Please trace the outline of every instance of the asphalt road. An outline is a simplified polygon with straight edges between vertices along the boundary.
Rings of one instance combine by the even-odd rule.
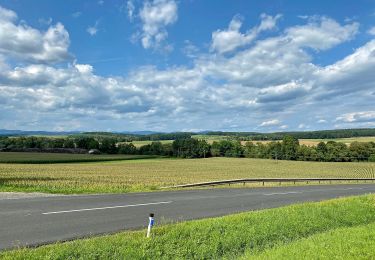
[[[56,241],[60,241],[129,229],[146,228],[149,213],[155,213],[156,224],[225,215],[238,212],[277,207],[290,204],[308,201],[316,201],[345,196],[375,193],[375,184],[358,184],[356,185],[327,185],[267,188],[259,188],[215,189],[142,193],[106,195],[65,196],[11,199],[0,200],[0,249],[7,249],[22,246],[34,246]]]

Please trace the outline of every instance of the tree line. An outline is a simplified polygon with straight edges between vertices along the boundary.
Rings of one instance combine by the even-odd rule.
[[[180,138],[175,140],[171,143],[163,143],[159,141],[154,141],[149,144],[137,147],[131,142],[118,142],[116,138],[98,138],[83,136],[77,137],[56,138],[40,137],[0,137],[0,149],[4,151],[9,151],[29,148],[44,149],[83,149],[87,150],[94,149],[98,150],[102,153],[115,154],[129,154],[154,155],[187,158],[228,157],[237,157],[258,158],[282,160],[319,161],[334,162],[375,161],[375,142],[354,142],[349,145],[343,143],[331,141],[319,143],[315,146],[300,145],[298,139],[292,136],[284,136],[283,141],[272,141],[268,143],[256,142],[246,142],[243,144],[237,140],[226,140],[216,141],[211,144],[204,140],[200,140],[193,138]]]
[[[364,128],[362,129],[348,129],[326,130],[311,131],[289,132],[261,133],[253,132],[222,132],[218,131],[214,132],[207,132],[206,135],[214,135],[227,136],[237,140],[245,141],[254,140],[252,141],[261,140],[282,140],[286,136],[292,136],[298,139],[328,139],[343,138],[360,137],[375,136],[375,129],[369,128]]]

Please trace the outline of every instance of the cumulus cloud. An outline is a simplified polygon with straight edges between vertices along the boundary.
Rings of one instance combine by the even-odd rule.
[[[340,121],[348,123],[359,122],[375,122],[375,111],[360,111],[362,112],[358,112],[348,113],[344,114],[336,118],[336,121]]]
[[[320,69],[315,74],[317,77],[317,85],[321,86],[322,90],[320,95],[317,95],[317,99],[328,98],[334,98],[338,96],[357,92],[374,90],[375,74],[373,69],[375,65],[375,40],[372,40],[356,50],[350,55],[341,60],[340,60],[333,64]]]
[[[275,102],[290,101],[290,100],[298,98],[308,93],[308,91],[310,87],[302,84],[298,84],[300,83],[293,81],[288,83],[276,86],[273,86],[261,89],[259,92],[259,97],[257,101],[261,103]]]
[[[27,60],[35,62],[42,62],[49,63],[58,62],[66,60],[71,56],[68,51],[69,43],[70,45],[69,35],[62,24],[58,23],[49,27],[47,31],[43,32],[33,28],[23,23],[16,24],[18,18],[16,13],[0,6],[0,53],[18,58],[18,59]]]
[[[286,30],[287,36],[291,42],[299,46],[309,47],[316,50],[326,50],[341,43],[352,39],[357,34],[359,27],[359,23],[355,22],[343,26],[334,20],[330,18],[324,17],[313,17],[307,25],[297,26],[290,28]]]
[[[142,32],[140,33],[140,37],[142,45],[145,49],[154,48],[160,47],[161,43],[167,39],[168,33],[165,27],[172,25],[177,21],[178,15],[178,9],[176,1],[172,0],[154,0],[152,1],[146,1],[143,6],[139,13],[139,15],[142,25]]]
[[[277,119],[273,119],[271,120],[265,121],[260,124],[261,127],[263,127],[276,126],[281,124],[281,121]]]
[[[41,50],[29,52],[35,63],[10,63],[6,58],[16,56],[13,52],[22,53],[16,48],[0,51],[0,114],[17,118],[19,125],[53,128],[76,129],[80,127],[97,129],[97,126],[110,126],[114,129],[150,129],[158,131],[169,131],[185,129],[213,129],[250,130],[259,127],[266,129],[284,129],[299,122],[309,125],[315,124],[318,119],[355,126],[361,123],[374,123],[373,100],[374,94],[375,41],[370,41],[346,57],[327,66],[314,64],[314,53],[305,49],[311,48],[321,51],[348,40],[355,35],[354,24],[341,24],[328,18],[315,18],[315,20],[303,20],[304,24],[290,27],[274,36],[257,40],[230,55],[216,55],[216,53],[200,53],[191,42],[187,42],[193,63],[189,66],[174,66],[161,69],[151,66],[136,67],[125,76],[107,77],[97,75],[92,64],[83,64],[76,62],[55,66],[47,63],[46,59],[35,59]],[[59,48],[61,41],[54,41],[54,36],[23,25],[15,24],[18,18],[14,12],[1,8],[1,16],[5,23],[43,39],[50,38],[49,51]],[[267,30],[276,26],[275,17],[271,18],[264,15],[257,30]],[[166,4],[172,1],[155,1],[145,3],[144,7],[151,8],[156,5]],[[317,44],[322,35],[317,31],[324,33],[329,43]],[[158,22],[157,32],[165,31],[165,22]],[[152,34],[150,48],[163,42],[156,43],[156,34]],[[4,125],[10,120],[0,117],[0,124]],[[52,26],[48,30],[60,26],[61,31],[65,27],[61,24]],[[165,12],[156,11],[151,16],[158,16]],[[361,109],[354,109],[357,103],[361,103]],[[152,21],[165,21],[162,19],[153,17]],[[22,46],[27,46],[30,42],[23,40]],[[349,32],[343,38],[344,30]],[[5,46],[2,40],[0,46]],[[345,100],[340,95],[346,95]]]
[[[260,25],[251,29],[244,33],[241,33],[240,30],[243,22],[243,18],[238,15],[233,18],[230,23],[226,30],[218,30],[212,33],[211,51],[215,51],[221,54],[225,53],[230,52],[238,48],[246,45],[252,42],[256,38],[259,33],[263,31],[272,29],[276,27],[276,22],[281,16],[280,14],[273,17],[265,14],[260,15],[261,21]]]

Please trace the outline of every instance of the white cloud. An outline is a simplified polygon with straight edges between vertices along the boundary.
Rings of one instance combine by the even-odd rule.
[[[277,119],[273,119],[271,120],[265,121],[260,124],[261,127],[263,127],[276,126],[281,124],[281,121]]]
[[[264,13],[260,15],[261,21],[260,25],[256,28],[257,33],[261,32],[262,31],[275,29],[277,21],[283,16],[280,14],[275,15],[275,16],[268,15]]]
[[[0,53],[18,58],[24,60],[28,60],[36,62],[47,62],[45,63],[57,62],[67,60],[70,56],[68,49],[70,42],[68,33],[62,24],[60,23],[49,27],[47,31],[42,32],[27,25],[23,22],[19,24],[16,24],[17,16],[13,11],[0,7]]]
[[[16,20],[17,20],[17,15],[14,11],[4,8],[0,6],[0,20],[4,22],[12,22]]]
[[[257,101],[261,103],[263,102],[267,103],[271,102],[275,102],[290,101],[290,100],[295,99],[304,95],[307,94],[310,88],[311,87],[306,85],[298,83],[298,82],[293,81],[288,83],[280,85],[267,87],[268,88],[264,88],[259,91],[259,96],[257,100]]]
[[[373,27],[368,30],[368,34],[373,35],[375,36],[375,26]]]
[[[130,21],[133,21],[134,18],[135,6],[132,0],[128,0],[126,6],[128,17]]]
[[[261,31],[268,30],[275,28],[277,20],[281,17],[281,15],[277,15],[274,17],[264,14],[260,15],[261,21],[260,25],[251,29],[244,33],[240,33],[240,29],[243,23],[243,19],[240,15],[234,16],[229,25],[227,30],[218,30],[212,33],[212,43],[210,47],[211,51],[215,51],[221,54],[233,51],[238,48],[247,45],[253,41]]]
[[[333,31],[327,30],[323,22],[304,20],[305,24],[292,27],[271,37],[259,39],[251,45],[242,46],[242,50],[229,56],[209,53],[201,54],[191,42],[186,42],[192,59],[191,66],[168,66],[164,69],[148,66],[135,68],[125,76],[107,77],[97,75],[92,65],[75,63],[56,66],[49,65],[44,62],[12,64],[7,58],[15,56],[12,52],[19,52],[16,48],[0,52],[0,115],[0,125],[8,125],[12,117],[17,119],[14,125],[42,128],[83,127],[87,129],[110,126],[114,129],[150,129],[158,131],[169,131],[185,129],[210,129],[251,130],[261,126],[268,130],[286,129],[304,122],[308,127],[323,117],[328,123],[336,120],[337,124],[355,126],[374,123],[373,106],[375,77],[373,71],[375,64],[375,40],[369,42],[341,60],[327,66],[314,65],[314,52],[307,51],[305,47],[323,50],[329,45],[316,45],[317,39],[301,40],[310,29],[313,36],[317,31],[324,31],[328,40],[337,36],[336,33],[348,29],[347,24],[336,24]],[[51,37],[54,33],[41,32],[25,25],[15,25],[18,16],[10,10],[3,11],[6,23],[34,33],[43,39],[48,38],[50,43],[48,52],[60,46],[60,42]],[[272,23],[264,17],[265,22],[257,27],[274,28]],[[304,32],[295,40],[290,36],[298,31]],[[151,6],[156,3],[169,1],[147,2]],[[155,39],[152,35],[152,47],[155,47]],[[368,111],[354,113],[351,111]],[[343,37],[342,41],[350,39]],[[329,46],[333,47],[331,40]]]
[[[184,41],[185,46],[182,48],[182,52],[188,57],[191,58],[198,58],[199,48],[190,41],[189,40],[185,40],[187,41]]]
[[[357,22],[354,22],[343,26],[334,20],[326,17],[313,17],[307,25],[297,26],[287,29],[286,32],[288,39],[295,44],[299,46],[303,46],[312,48],[316,50],[326,50],[330,48],[343,42],[351,40],[358,33],[359,25]]]
[[[350,93],[353,93],[363,91],[370,91],[374,89],[375,75],[374,71],[375,63],[375,40],[372,40],[356,50],[353,53],[331,65],[324,67],[316,72],[317,84],[323,88],[321,95],[316,96],[318,99],[325,98],[331,98]]]
[[[76,12],[75,12],[71,15],[75,18],[77,18],[81,16],[82,14],[82,12],[78,11]]]
[[[87,32],[92,36],[96,35],[98,31],[98,29],[99,21],[96,21],[95,24],[96,25],[90,26],[87,28]]]
[[[340,121],[348,123],[361,122],[375,122],[375,111],[363,111],[359,112],[356,112],[344,114],[336,118],[336,121]]]
[[[142,24],[142,32],[140,36],[142,45],[145,49],[154,48],[160,47],[161,43],[167,39],[168,33],[166,27],[173,24],[177,21],[178,15],[177,11],[178,11],[177,3],[173,0],[153,0],[152,2],[146,1],[140,11],[139,16],[141,20]]]
[[[38,19],[38,22],[43,25],[48,25],[48,26],[52,24],[53,19],[50,17],[47,19],[42,18]]]
[[[287,125],[281,125],[279,128],[283,130],[287,129],[289,126]]]

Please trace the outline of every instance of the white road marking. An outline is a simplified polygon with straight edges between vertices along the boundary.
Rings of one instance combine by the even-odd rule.
[[[302,193],[304,192],[300,192],[294,191],[296,192],[288,192],[280,193],[282,192],[278,193],[268,193],[262,194],[266,196],[276,195],[280,195],[293,194]]]
[[[65,213],[77,212],[88,211],[100,210],[107,209],[124,208],[131,207],[146,206],[150,205],[167,204],[174,202],[172,201],[164,201],[162,202],[157,202],[138,204],[134,204],[124,205],[114,206],[95,208],[78,209],[72,210],[67,210],[61,211],[49,212],[41,213],[44,215],[58,214]]]

